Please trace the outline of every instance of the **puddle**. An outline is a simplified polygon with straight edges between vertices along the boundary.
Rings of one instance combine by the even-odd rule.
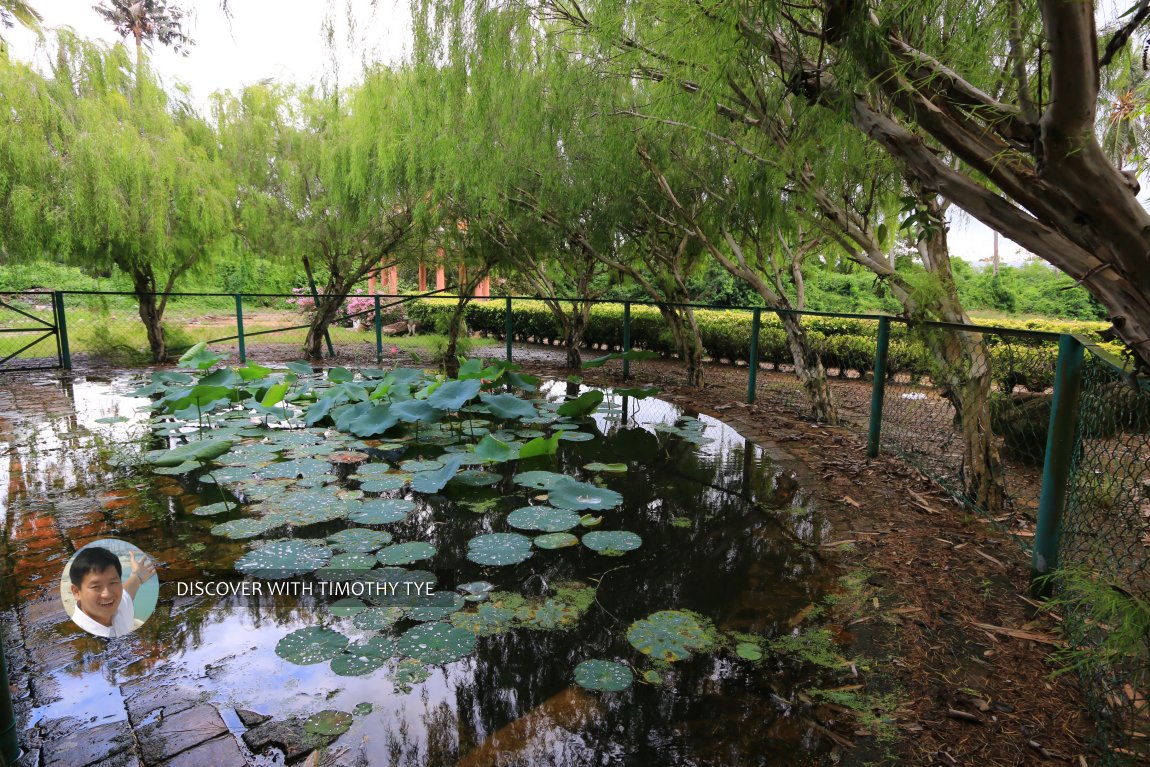
[[[591,462],[627,463],[628,471],[599,476],[625,499],[603,526],[639,534],[643,546],[620,556],[604,556],[581,546],[535,553],[517,566],[484,567],[467,560],[468,541],[479,534],[510,531],[504,516],[539,492],[513,484],[514,462],[497,466],[502,478],[492,487],[446,489],[442,494],[390,493],[418,504],[405,521],[387,526],[397,541],[428,541],[437,551],[423,566],[458,584],[487,579],[499,590],[538,595],[544,586],[571,580],[598,587],[596,600],[573,628],[557,632],[519,628],[478,639],[476,651],[446,665],[425,667],[428,676],[397,688],[395,663],[362,677],[337,676],[327,663],[296,666],[275,654],[277,642],[296,629],[324,624],[359,642],[373,634],[328,611],[332,600],[319,597],[186,597],[164,582],[156,612],[139,631],[104,645],[73,626],[58,603],[59,574],[68,558],[86,542],[115,535],[156,556],[164,573],[217,572],[229,567],[251,546],[211,535],[212,526],[232,517],[198,517],[185,509],[220,500],[220,491],[193,480],[116,467],[124,453],[152,448],[140,408],[149,400],[125,396],[141,379],[128,377],[7,389],[14,410],[0,418],[0,514],[5,530],[0,612],[14,613],[34,671],[28,726],[70,716],[94,725],[126,718],[120,685],[157,673],[190,680],[220,706],[285,717],[373,704],[337,742],[372,765],[805,764],[823,763],[834,745],[782,702],[815,683],[811,670],[781,657],[754,664],[728,653],[700,654],[657,669],[661,685],[640,680],[654,666],[626,640],[628,626],[660,610],[691,610],[711,620],[719,630],[775,637],[792,632],[789,621],[820,598],[836,576],[816,555],[825,526],[817,512],[805,511],[802,487],[733,430],[707,416],[698,416],[703,445],[657,429],[689,414],[660,399],[619,401],[581,429],[602,436],[585,442],[563,441],[550,470],[593,479],[582,467]],[[593,692],[573,685],[573,668],[587,659],[616,659],[633,666],[639,679],[622,693]],[[349,526],[343,520],[306,527],[297,537],[317,539]],[[566,386],[550,383],[543,396],[560,400]],[[484,514],[466,506],[478,498],[488,505]],[[243,729],[229,713],[229,728]]]

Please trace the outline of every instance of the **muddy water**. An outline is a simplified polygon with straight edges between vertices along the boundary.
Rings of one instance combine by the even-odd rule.
[[[0,611],[17,618],[7,638],[8,656],[29,671],[31,686],[20,703],[23,729],[68,717],[95,725],[126,718],[123,686],[156,673],[198,688],[222,709],[241,708],[281,717],[373,704],[338,742],[348,759],[374,765],[813,764],[825,762],[832,745],[783,702],[815,683],[815,671],[784,658],[753,665],[728,653],[693,657],[662,671],[663,684],[637,683],[623,693],[592,693],[572,685],[572,668],[590,658],[620,659],[643,671],[650,665],[624,638],[629,623],[661,609],[694,609],[725,630],[776,636],[790,632],[792,619],[822,596],[833,575],[816,555],[825,527],[816,510],[803,512],[804,494],[791,477],[725,425],[700,415],[713,442],[701,446],[651,428],[686,414],[667,402],[647,399],[595,417],[600,440],[563,443],[551,470],[576,474],[590,461],[628,463],[628,473],[605,475],[607,486],[624,494],[624,507],[611,512],[612,528],[638,532],[644,545],[622,557],[604,557],[582,547],[540,552],[515,567],[485,568],[465,560],[466,542],[480,533],[509,531],[503,513],[526,504],[529,492],[505,480],[493,488],[449,489],[439,496],[404,493],[421,505],[404,523],[388,526],[398,541],[429,540],[439,552],[429,566],[459,583],[489,579],[498,589],[536,595],[544,585],[571,579],[598,586],[598,600],[575,628],[560,632],[518,630],[479,639],[477,652],[451,664],[430,667],[430,676],[405,688],[396,684],[394,663],[365,677],[337,677],[326,664],[296,666],[275,655],[276,642],[296,628],[329,625],[356,640],[366,635],[314,598],[179,597],[166,582],[155,615],[135,634],[108,642],[86,636],[68,620],[58,600],[59,575],[67,558],[86,542],[114,535],[151,552],[167,572],[217,572],[230,566],[248,547],[208,533],[223,518],[191,516],[186,509],[219,499],[218,491],[188,478],[162,477],[116,466],[125,454],[150,448],[138,399],[123,396],[136,382],[124,377],[64,384],[48,379],[0,389],[0,507],[5,535]],[[325,536],[347,525],[341,522],[306,529],[307,538]],[[493,499],[492,509],[478,514],[466,503]],[[96,422],[116,415],[128,420],[113,424]]]

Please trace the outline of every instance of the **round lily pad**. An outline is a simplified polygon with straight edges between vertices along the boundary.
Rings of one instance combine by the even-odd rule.
[[[589,441],[594,438],[595,435],[585,432],[570,430],[565,430],[560,432],[560,440],[565,441],[580,442]]]
[[[507,565],[518,564],[531,556],[531,540],[525,536],[513,533],[496,533],[477,536],[469,541],[467,559],[482,565]]]
[[[373,530],[365,528],[347,528],[327,537],[327,541],[337,550],[352,553],[366,553],[373,552],[393,541],[390,532]]]
[[[368,454],[356,451],[341,451],[332,453],[326,456],[326,460],[332,463],[346,465],[361,464],[371,459]]]
[[[270,543],[249,552],[240,558],[235,565],[236,570],[262,578],[271,579],[281,579],[313,571],[326,565],[332,556],[329,548],[311,545],[295,539]]]
[[[428,664],[439,664],[454,661],[472,652],[476,646],[476,634],[448,623],[421,624],[408,630],[399,638],[398,649],[402,654]]]
[[[189,461],[171,467],[157,466],[152,469],[155,474],[171,476],[186,474],[199,470],[203,467],[199,462],[193,461]]]
[[[714,642],[700,621],[694,614],[685,611],[667,610],[657,612],[630,625],[626,635],[629,642],[642,653],[657,659],[670,662],[682,660],[689,657],[692,652],[710,647]]]
[[[560,532],[569,530],[579,525],[580,517],[575,511],[555,509],[545,506],[530,506],[518,509],[510,513],[507,518],[508,524],[513,528],[525,530],[537,530],[545,532]]]
[[[199,506],[191,512],[198,516],[209,516],[216,515],[238,510],[241,505],[237,502],[232,501],[230,502],[220,502]]]
[[[374,462],[361,465],[357,468],[353,478],[360,479],[365,479],[371,477],[380,477],[389,473],[392,470],[389,464],[382,462]]]
[[[593,462],[584,465],[584,469],[591,472],[623,473],[627,471],[627,464],[623,463],[611,463]]]
[[[575,480],[569,477],[563,476],[553,484],[549,491],[549,503],[556,507],[574,510],[600,510],[613,508],[621,504],[623,499],[619,493],[611,490]]]
[[[369,570],[374,567],[377,561],[373,555],[366,553],[344,553],[332,557],[327,569],[361,570]]]
[[[633,532],[625,531],[594,531],[586,533],[583,537],[582,543],[589,548],[599,553],[621,553],[634,550],[640,547],[642,543],[641,537]]]
[[[403,608],[395,606],[387,607],[372,607],[358,613],[353,617],[353,624],[358,628],[364,630],[383,630],[388,629],[404,617],[404,612]]]
[[[454,482],[470,486],[488,486],[496,484],[500,481],[501,477],[497,473],[479,470],[466,470],[458,473],[453,479]]]
[[[332,604],[330,608],[331,613],[340,617],[350,617],[368,608],[366,604],[360,600],[351,597],[341,599]]]
[[[296,479],[302,477],[327,473],[330,465],[325,461],[313,458],[302,458],[271,464],[256,471],[257,476],[269,479],[284,478]]]
[[[629,667],[612,661],[598,660],[587,660],[577,665],[574,671],[574,679],[577,684],[586,689],[610,692],[618,692],[629,688],[633,681],[633,675]]]
[[[348,638],[339,632],[325,628],[314,626],[294,631],[281,639],[277,644],[275,652],[279,656],[297,665],[311,665],[329,660],[344,651],[348,643]]]
[[[333,710],[325,710],[309,716],[304,722],[303,728],[306,732],[314,735],[337,736],[347,732],[354,720],[351,714],[345,712]]]
[[[433,471],[441,468],[445,465],[441,461],[433,460],[426,460],[410,459],[400,462],[399,467],[405,472],[413,473],[424,471]]]
[[[368,525],[377,525],[388,524],[401,521],[406,518],[407,514],[416,508],[416,504],[410,500],[402,499],[371,499],[361,502],[359,506],[349,514],[349,519],[353,522]]]
[[[407,617],[415,621],[428,622],[442,619],[461,609],[465,606],[464,596],[450,592],[439,592],[428,597],[420,597],[417,604],[407,608]]]
[[[410,475],[404,474],[395,474],[393,475],[384,475],[361,481],[360,490],[366,493],[381,493],[399,489],[405,486],[410,480]]]
[[[378,561],[384,565],[401,565],[408,564],[433,557],[437,550],[429,543],[416,541],[407,543],[390,545],[380,550],[377,554]]]
[[[369,714],[373,711],[373,705],[369,702],[361,702],[354,707],[353,714],[357,716],[365,716]]]
[[[760,660],[763,656],[762,650],[757,644],[750,642],[741,642],[736,646],[735,651],[738,656],[746,660],[755,661]]]
[[[501,633],[510,629],[514,625],[516,617],[515,610],[488,604],[481,604],[475,612],[463,611],[453,613],[451,617],[452,624],[479,636],[489,636]]]
[[[396,643],[395,638],[384,636],[375,636],[362,643],[348,645],[345,652],[333,658],[331,662],[332,671],[336,674],[342,676],[363,676],[384,666],[395,653]]]
[[[274,517],[246,518],[222,523],[214,526],[210,532],[215,535],[235,540],[252,538],[262,535],[275,527],[283,525],[285,520]]]
[[[541,549],[550,550],[574,546],[578,545],[579,541],[578,537],[570,533],[564,532],[557,532],[536,536],[533,540],[534,545]]]
[[[547,471],[528,471],[514,475],[513,480],[515,484],[535,489],[546,490],[550,490],[559,481],[566,478],[566,476],[558,473]]]
[[[494,585],[489,582],[483,581],[465,583],[457,587],[457,590],[463,593],[467,601],[481,601],[485,599],[488,593],[494,590]]]

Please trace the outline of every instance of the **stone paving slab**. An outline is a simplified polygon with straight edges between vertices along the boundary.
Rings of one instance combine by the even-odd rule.
[[[148,764],[158,764],[209,740],[225,735],[229,732],[218,711],[212,705],[200,704],[170,716],[165,715],[158,721],[138,728],[137,733],[142,758]]]
[[[78,730],[58,738],[45,739],[41,754],[44,767],[87,767],[91,765],[128,765],[134,758],[134,739],[128,722],[121,721]]]
[[[154,711],[162,710],[165,718],[170,717],[204,702],[208,697],[207,691],[184,684],[159,682],[151,678],[146,678],[120,686],[129,719],[133,726],[139,727]]]
[[[244,767],[248,764],[235,739],[230,734],[203,743],[179,754],[169,760],[162,763],[161,767]]]

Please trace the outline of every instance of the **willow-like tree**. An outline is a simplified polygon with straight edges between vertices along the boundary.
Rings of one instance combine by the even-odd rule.
[[[216,94],[213,109],[222,150],[240,182],[238,202],[241,235],[252,249],[264,256],[299,259],[310,279],[321,283],[303,348],[305,356],[320,358],[323,339],[354,286],[383,267],[396,265],[410,243],[414,220],[412,196],[406,181],[408,148],[403,141],[408,111],[404,103],[403,74],[378,69],[352,94],[301,89],[268,83],[249,87],[239,94]]]
[[[53,181],[64,229],[58,236],[65,257],[83,266],[100,269],[118,268],[131,278],[153,359],[160,362],[168,356],[162,322],[169,295],[180,277],[203,264],[217,248],[226,247],[233,221],[227,170],[218,160],[212,134],[186,105],[172,102],[151,72],[137,70],[123,45],[107,48],[61,32],[52,78],[52,97],[64,116],[59,171]]]

